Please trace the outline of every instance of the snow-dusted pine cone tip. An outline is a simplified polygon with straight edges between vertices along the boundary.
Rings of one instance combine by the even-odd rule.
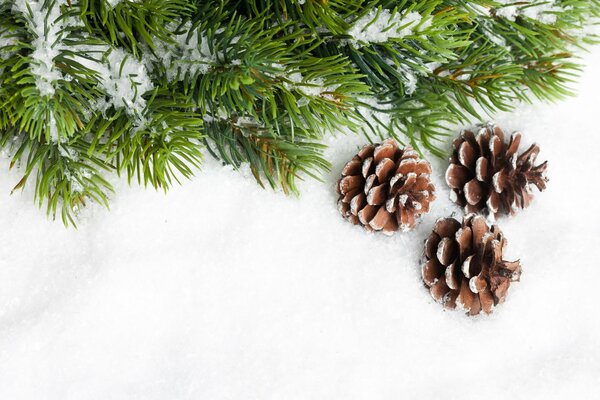
[[[422,268],[422,278],[434,299],[451,309],[458,307],[466,311],[471,315],[478,315],[481,310],[490,314],[495,306],[504,302],[511,283],[519,280],[521,273],[520,261],[509,262],[502,258],[507,242],[499,228],[495,225],[490,227],[482,215],[468,214],[463,220],[462,224],[454,218],[447,218],[438,220],[429,238],[425,241],[424,252],[425,262]]]
[[[364,146],[343,169],[341,178],[335,187],[339,195],[338,205],[342,216],[352,223],[363,226],[367,231],[382,231],[389,236],[400,229],[407,231],[414,228],[421,215],[429,211],[430,204],[435,198],[435,186],[430,182],[431,167],[428,161],[420,159],[418,154],[411,146],[401,149],[395,140],[389,139],[380,144]]]
[[[492,124],[480,126],[477,134],[467,129],[453,142],[453,152],[450,158],[450,164],[446,172],[446,181],[452,190],[450,199],[464,208],[466,213],[483,212],[496,217],[500,214],[513,214],[519,209],[527,207],[533,198],[532,185],[543,191],[548,180],[545,175],[547,162],[538,165],[534,165],[540,149],[536,144],[531,145],[528,149],[519,155],[518,151],[521,140],[521,134],[517,132],[512,135],[508,143],[505,142],[505,136],[502,129]]]

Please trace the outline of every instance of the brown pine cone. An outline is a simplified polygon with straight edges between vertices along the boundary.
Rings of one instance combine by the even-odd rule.
[[[527,207],[532,199],[531,186],[535,185],[541,192],[545,189],[548,180],[545,176],[547,162],[534,166],[540,148],[535,143],[521,154],[517,154],[521,139],[521,134],[517,132],[512,135],[508,144],[506,145],[503,130],[491,124],[481,126],[476,136],[471,130],[465,130],[453,143],[454,149],[450,159],[450,164],[446,172],[446,181],[452,190],[451,195],[452,201],[464,207],[466,213],[477,212],[485,212],[496,217],[501,213],[513,215],[518,209]]]
[[[521,273],[520,261],[509,262],[502,258],[507,242],[499,228],[495,225],[489,227],[482,215],[468,214],[463,220],[462,226],[454,217],[437,220],[432,233],[425,242],[424,253],[426,262],[422,267],[422,277],[433,298],[448,308],[454,309],[457,305],[472,315],[479,314],[481,310],[490,314],[495,306],[504,302],[511,283],[519,280]]]
[[[435,189],[430,180],[431,166],[427,161],[419,159],[418,153],[411,147],[400,149],[396,141],[389,139],[380,144],[364,146],[359,152],[343,169],[341,178],[336,187],[339,197],[338,203],[341,214],[352,223],[359,225],[370,231],[382,231],[389,236],[399,229],[408,230],[413,229],[420,215],[429,212],[430,203],[435,199]]]

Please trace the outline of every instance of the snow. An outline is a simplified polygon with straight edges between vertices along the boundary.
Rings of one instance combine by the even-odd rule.
[[[546,24],[555,24],[557,17],[556,12],[561,12],[562,8],[553,1],[531,1],[519,2],[515,0],[496,0],[501,5],[495,9],[496,15],[514,21],[515,21],[518,16],[530,18]]]
[[[98,56],[99,62],[87,60],[82,57],[78,58],[79,62],[98,73],[100,85],[109,98],[103,99],[96,105],[97,110],[104,112],[111,107],[118,109],[124,108],[129,115],[141,117],[146,107],[146,100],[141,96],[145,93],[155,88],[149,76],[145,65],[137,61],[133,56],[118,48],[99,48],[102,46],[95,46],[100,49],[91,48],[92,51],[101,51],[106,52],[105,60]]]
[[[54,67],[54,59],[60,54],[60,50],[64,48],[62,41],[62,34],[63,24],[59,19],[61,14],[59,7],[65,1],[55,1],[50,8],[45,8],[44,1],[18,0],[13,4],[13,8],[24,15],[28,22],[28,28],[37,38],[33,40],[32,45],[34,49],[30,56],[32,61],[31,71],[35,78],[36,86],[41,96],[53,96],[55,92],[55,83],[62,78],[62,73]]]
[[[596,399],[600,373],[600,322],[594,277],[599,265],[592,252],[600,240],[597,175],[600,165],[596,110],[600,85],[600,47],[583,59],[588,65],[576,98],[552,105],[521,106],[515,113],[497,115],[497,122],[509,130],[523,131],[523,149],[535,140],[542,147],[538,161],[550,160],[548,190],[537,194],[531,207],[515,217],[497,220],[508,239],[507,260],[520,259],[524,270],[521,281],[512,285],[506,303],[497,307],[490,317],[469,318],[458,312],[443,311],[424,289],[420,275],[420,252],[436,218],[462,213],[448,199],[450,192],[443,179],[446,162],[431,157],[438,198],[416,231],[390,236],[368,234],[339,217],[333,186],[342,167],[365,141],[360,135],[329,138],[328,157],[335,166],[324,182],[305,181],[301,198],[290,198],[258,188],[247,169],[240,174],[211,160],[210,155],[196,178],[166,195],[119,182],[110,213],[92,205],[82,216],[78,232],[51,221],[31,204],[33,188],[8,196],[21,176],[2,159],[0,166],[0,399],[399,399],[566,399]],[[586,190],[572,210],[572,193]]]
[[[106,3],[111,7],[109,8],[114,8],[124,0],[106,0]]]
[[[222,53],[213,51],[208,44],[209,42],[203,32],[197,30],[188,37],[188,33],[191,28],[191,23],[188,23],[183,30],[185,33],[178,35],[173,35],[176,44],[167,43],[157,40],[155,44],[156,46],[156,59],[148,60],[148,67],[151,68],[151,62],[161,62],[167,69],[167,78],[171,81],[177,80],[182,81],[188,76],[192,77],[201,74],[205,74],[209,72],[211,67],[217,64],[224,56]]]
[[[371,11],[355,21],[347,33],[351,36],[359,47],[361,42],[366,43],[383,43],[393,39],[400,39],[413,34],[423,17],[418,13],[413,11],[407,13],[403,15],[399,12],[392,12],[387,9],[380,10],[376,9],[372,9]],[[426,21],[425,25],[429,25],[430,21]],[[421,29],[426,29],[426,26]]]
[[[8,50],[10,46],[14,45],[16,40],[12,37],[6,37],[2,35],[7,34],[7,32],[0,31],[0,57],[4,58],[8,58],[14,54],[13,51]],[[0,74],[3,72],[4,68],[0,66]],[[2,87],[2,82],[0,82],[0,87]]]
[[[300,92],[305,96],[327,98],[331,101],[331,96],[329,92],[334,92],[340,85],[326,85],[325,80],[321,78],[313,79],[306,79],[298,70],[290,73],[285,73],[282,65],[276,64],[272,67],[283,69],[279,77],[284,78],[283,85],[287,90],[296,90]],[[298,106],[302,106],[307,105],[310,100],[306,97],[300,97],[298,100]]]

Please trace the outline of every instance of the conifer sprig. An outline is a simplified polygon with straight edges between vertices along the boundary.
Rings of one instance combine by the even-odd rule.
[[[296,179],[306,176],[317,178],[330,167],[319,141],[325,133],[344,127],[371,137],[389,136],[444,156],[447,125],[514,108],[515,101],[554,100],[572,94],[570,86],[580,69],[574,52],[598,39],[585,33],[584,26],[600,19],[600,0],[200,0],[0,0],[0,147],[10,154],[13,166],[24,173],[14,190],[32,185],[38,205],[45,205],[50,216],[59,216],[67,224],[75,224],[75,211],[90,200],[107,206],[112,189],[107,174],[123,174],[130,180],[162,190],[196,173],[205,152],[237,168],[247,163],[260,184],[281,188],[287,193],[297,192]]]

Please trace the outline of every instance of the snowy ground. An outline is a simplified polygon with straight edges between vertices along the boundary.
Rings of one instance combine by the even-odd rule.
[[[521,283],[512,286],[507,303],[489,317],[469,318],[458,312],[443,312],[422,286],[419,271],[420,248],[435,219],[455,212],[442,179],[445,161],[434,161],[439,199],[416,231],[391,237],[366,234],[338,216],[333,186],[340,168],[363,141],[359,138],[332,139],[330,154],[335,166],[325,183],[307,182],[299,200],[259,189],[251,179],[209,160],[195,180],[166,195],[121,184],[110,211],[87,209],[78,232],[49,221],[31,204],[31,193],[7,195],[19,178],[16,172],[7,173],[7,161],[1,160],[0,191],[0,399],[240,399],[476,399],[598,399],[600,379],[600,314],[596,278],[599,266],[600,224],[598,179],[600,138],[598,127],[600,49],[585,57],[588,67],[579,87],[580,96],[556,105],[538,104],[498,118],[498,122],[510,129],[523,129],[527,139],[541,144],[540,161],[550,160],[548,191],[538,195],[532,207],[515,218],[498,221],[509,239],[508,258],[520,258],[524,269]]]

